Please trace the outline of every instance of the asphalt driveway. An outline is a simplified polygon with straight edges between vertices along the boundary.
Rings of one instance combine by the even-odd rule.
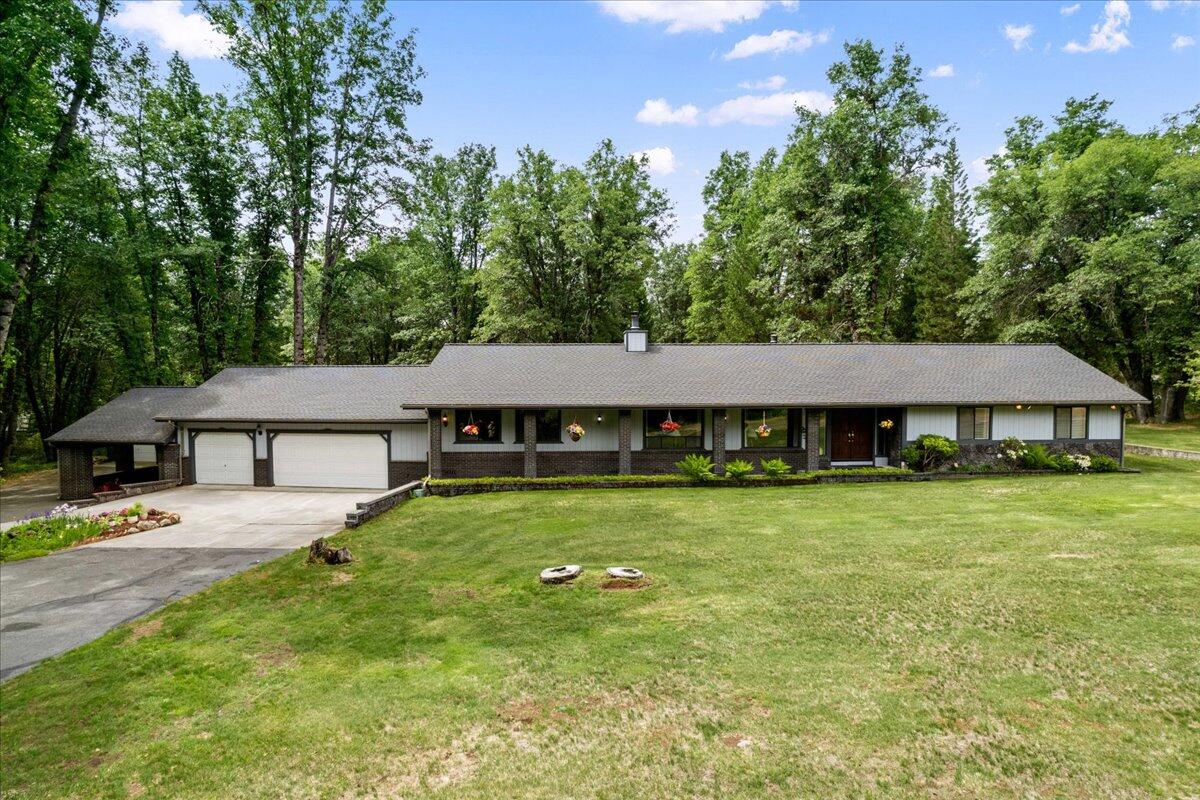
[[[346,514],[359,501],[378,495],[378,491],[185,486],[136,498],[145,505],[181,513],[182,521],[177,525],[71,549],[40,558],[0,564],[0,679],[22,672],[42,660],[91,641],[116,626],[204,588],[215,581],[307,545],[314,538],[341,530]],[[88,512],[124,507],[132,500],[91,506]]]

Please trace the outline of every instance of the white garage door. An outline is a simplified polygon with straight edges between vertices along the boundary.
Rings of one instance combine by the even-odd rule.
[[[195,482],[203,484],[222,484],[253,485],[253,444],[249,435],[239,432],[203,432],[197,434],[193,442],[193,456],[195,467]]]
[[[386,440],[380,434],[300,433],[279,433],[272,442],[272,453],[274,484],[278,486],[293,486],[355,488],[387,488],[388,449]]]

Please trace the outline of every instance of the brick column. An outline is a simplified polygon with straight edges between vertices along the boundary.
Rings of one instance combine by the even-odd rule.
[[[271,479],[268,459],[261,459],[255,458],[253,464],[253,480],[255,486],[264,487],[274,486]]]
[[[724,474],[726,459],[726,409],[715,408],[711,411],[713,423],[712,428],[712,458],[714,466],[714,472],[719,475]]]
[[[806,424],[806,442],[805,465],[806,471],[814,471],[820,469],[819,443],[820,431],[816,418],[817,414],[820,410],[808,409],[805,414]]]
[[[57,448],[57,457],[60,489],[59,500],[77,500],[91,498],[94,490],[93,479],[93,471],[92,446],[64,446]]]
[[[156,459],[158,467],[158,480],[173,480],[178,482],[181,476],[180,467],[180,445],[176,443],[170,443],[163,445],[156,445]]]
[[[623,409],[618,411],[618,428],[619,474],[632,474],[632,467],[631,449],[632,443],[632,419],[631,410]]]
[[[429,477],[434,478],[441,478],[443,473],[442,462],[442,439],[443,427],[441,421],[441,410],[431,409],[428,413],[428,433],[429,437],[428,460]]]
[[[524,464],[524,477],[533,478],[537,477],[537,416],[535,411],[523,411]]]

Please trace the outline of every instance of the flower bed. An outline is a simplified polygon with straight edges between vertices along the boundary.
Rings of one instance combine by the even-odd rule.
[[[128,508],[86,516],[79,513],[77,505],[63,504],[48,512],[23,519],[0,534],[0,561],[11,561],[40,556],[65,548],[175,524],[180,521],[180,515],[155,509],[146,509],[136,503]]]

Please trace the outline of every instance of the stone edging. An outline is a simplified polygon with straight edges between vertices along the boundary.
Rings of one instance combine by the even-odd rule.
[[[1124,449],[1127,454],[1154,456],[1190,460],[1200,460],[1200,452],[1156,447],[1131,444],[1125,444]]]
[[[414,490],[421,487],[422,481],[412,481],[369,500],[356,503],[356,510],[347,513],[345,527],[354,528],[410,499]]]
[[[95,503],[136,496],[179,486],[179,480],[167,479],[128,484],[116,490],[105,492],[97,492],[93,494]]]

